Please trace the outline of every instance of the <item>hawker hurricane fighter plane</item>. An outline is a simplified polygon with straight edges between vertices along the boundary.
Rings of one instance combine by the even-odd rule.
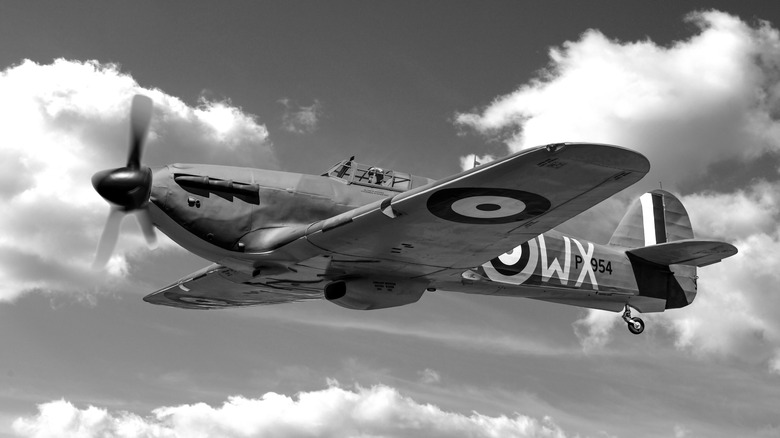
[[[247,168],[179,163],[153,169],[141,165],[142,146],[152,113],[152,101],[136,95],[131,108],[131,143],[127,166],[94,174],[93,187],[113,206],[97,252],[96,266],[104,265],[112,253],[123,213],[135,212],[148,241],[155,240],[155,226],[182,247],[215,263],[143,298],[150,303],[190,309],[209,309],[323,299],[350,309],[380,309],[415,303],[426,290],[520,297],[590,308],[621,311],[631,333],[643,332],[643,320],[630,316],[632,308],[646,313],[688,306],[697,294],[696,268],[717,262],[736,253],[734,246],[718,241],[695,239],[685,207],[672,195],[659,189],[642,195],[627,212],[608,244],[603,245],[559,233],[552,229],[638,181],[650,170],[648,160],[637,152],[614,146],[583,143],[560,143],[529,149],[438,181],[358,163],[352,158],[343,160],[320,176]]]

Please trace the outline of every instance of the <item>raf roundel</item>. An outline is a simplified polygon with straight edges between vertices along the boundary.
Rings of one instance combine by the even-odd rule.
[[[450,188],[440,190],[431,195],[427,203],[428,210],[438,217],[449,221],[473,224],[501,224],[527,220],[548,211],[551,205],[549,200],[542,196],[534,193],[511,189],[493,188]]]
[[[482,266],[486,275],[494,281],[512,284],[522,284],[533,274],[537,266],[540,253],[535,239],[531,239],[510,251],[490,261]]]

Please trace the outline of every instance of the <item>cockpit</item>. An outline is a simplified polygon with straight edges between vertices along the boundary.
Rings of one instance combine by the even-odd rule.
[[[427,178],[414,176],[410,174],[363,164],[355,162],[353,156],[338,163],[321,176],[325,176],[342,180],[346,183],[372,187],[378,187],[389,190],[398,191],[405,191],[415,187],[423,185],[433,181]]]

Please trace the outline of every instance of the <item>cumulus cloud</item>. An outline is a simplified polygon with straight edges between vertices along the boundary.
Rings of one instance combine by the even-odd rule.
[[[296,106],[290,100],[285,98],[278,101],[286,108],[282,120],[282,127],[285,131],[297,134],[309,134],[316,131],[323,111],[321,102],[317,100],[310,106]]]
[[[780,145],[780,39],[778,31],[765,22],[752,26],[731,15],[714,10],[689,14],[688,20],[698,26],[699,32],[688,39],[663,47],[651,41],[623,42],[612,40],[595,29],[585,32],[578,41],[570,41],[550,50],[550,63],[540,76],[507,95],[498,97],[487,107],[474,112],[457,114],[456,122],[484,134],[504,138],[510,152],[551,142],[572,141],[602,142],[626,146],[646,154],[653,165],[654,182],[660,180],[671,187],[706,170],[708,164],[732,158],[743,159],[753,158]]]
[[[717,236],[729,239],[743,239],[756,234],[772,231],[780,215],[780,192],[776,183],[765,181],[759,181],[749,187],[739,188],[729,193],[704,192],[691,194],[683,197],[683,202],[690,213],[696,232],[709,236]]]
[[[780,297],[776,292],[776,285],[780,283],[780,226],[780,182],[757,181],[753,185],[726,193],[707,192],[691,194],[680,198],[691,216],[692,224],[696,235],[725,240],[733,243],[741,252],[719,264],[699,270],[699,292],[693,304],[683,309],[642,316],[651,325],[659,324],[676,334],[676,346],[702,356],[740,357],[753,362],[766,363],[769,371],[780,375],[780,324],[775,315],[780,306]],[[603,347],[609,342],[615,327],[623,328],[621,321],[613,312],[590,311],[573,325],[584,351],[589,351]]]
[[[4,123],[4,140],[0,146],[0,199],[3,203],[0,228],[13,231],[0,234],[0,301],[12,299],[25,291],[69,291],[87,295],[121,281],[127,270],[127,254],[147,250],[135,224],[121,237],[117,253],[106,272],[96,273],[89,269],[109,206],[91,189],[90,177],[97,170],[122,166],[126,162],[129,133],[128,115],[131,98],[136,93],[148,95],[156,103],[144,160],[149,165],[183,162],[208,162],[220,164],[237,164],[251,161],[276,166],[266,128],[252,116],[226,102],[210,102],[202,98],[194,108],[160,90],[142,87],[117,65],[59,59],[50,64],[38,64],[28,60],[0,71],[0,93],[3,97],[0,116]],[[161,251],[170,250],[171,242],[164,240]]]
[[[693,304],[681,312],[671,312],[660,315],[659,319],[669,324],[678,335],[677,346],[701,353],[712,353],[720,355],[737,355],[748,360],[767,363],[770,371],[779,373],[774,365],[780,346],[780,322],[776,317],[780,302],[776,287],[780,282],[780,227],[780,215],[776,198],[780,188],[780,183],[760,182],[750,187],[725,194],[712,193],[691,195],[683,198],[683,202],[700,207],[703,214],[692,215],[692,225],[706,235],[731,240],[741,250],[737,255],[720,264],[700,269],[700,292]],[[746,210],[753,220],[745,218]]]
[[[780,182],[771,183],[760,181],[752,186],[729,193],[702,193],[683,196],[681,200],[690,212],[695,234],[732,242],[739,250],[738,254],[716,265],[699,269],[699,291],[694,302],[683,309],[642,316],[650,325],[664,327],[675,334],[676,347],[702,357],[731,357],[759,364],[765,364],[769,372],[780,374],[780,322],[775,315],[780,307],[780,296],[776,292],[780,279],[780,212],[776,199],[780,190]],[[607,345],[614,327],[623,326],[613,312],[588,311],[586,315],[575,323],[575,331],[585,351]]]
[[[489,417],[475,412],[468,415],[444,411],[433,405],[419,403],[388,386],[378,385],[369,388],[357,387],[353,390],[341,388],[335,381],[327,389],[300,393],[293,397],[270,392],[257,399],[238,396],[231,397],[218,408],[203,403],[157,408],[147,417],[124,411],[113,412],[93,406],[81,409],[64,399],[39,405],[37,415],[19,418],[12,425],[17,436],[41,438],[66,436],[95,437],[222,437],[247,437],[252,436],[275,437],[362,437],[371,436],[396,437],[566,437],[564,432],[549,416],[540,420],[522,415]]]
[[[539,76],[508,95],[500,96],[485,108],[457,115],[457,124],[487,136],[503,138],[510,152],[550,142],[579,141],[611,143],[633,148],[647,155],[653,165],[650,181],[663,181],[664,186],[684,192],[687,185],[715,177],[705,174],[712,169],[728,169],[722,163],[741,163],[741,170],[762,156],[776,155],[780,145],[780,32],[767,22],[748,23],[736,17],[716,10],[692,13],[686,18],[699,29],[690,37],[664,47],[649,40],[630,42],[614,41],[596,30],[588,30],[579,39],[551,49],[549,65]],[[779,372],[780,328],[776,315],[780,302],[775,290],[780,278],[780,206],[778,176],[769,174],[767,181],[738,178],[730,180],[739,186],[718,186],[722,192],[706,191],[683,196],[698,236],[719,238],[734,243],[741,253],[716,266],[700,269],[699,293],[694,304],[684,309],[642,316],[653,327],[656,323],[674,333],[677,347],[698,355],[736,357],[765,364],[769,372]],[[624,328],[616,314],[590,311],[573,326],[583,348],[587,351],[606,346],[615,327]]]

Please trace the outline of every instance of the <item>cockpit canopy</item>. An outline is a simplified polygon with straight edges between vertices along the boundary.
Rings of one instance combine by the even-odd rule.
[[[363,164],[354,162],[354,156],[336,164],[332,168],[322,175],[341,180],[348,184],[354,184],[372,187],[380,187],[384,189],[396,191],[405,191],[415,187],[427,184],[433,181],[427,178],[410,175],[410,174]]]

